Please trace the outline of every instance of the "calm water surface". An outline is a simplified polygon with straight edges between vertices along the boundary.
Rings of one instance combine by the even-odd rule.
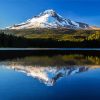
[[[0,100],[48,100],[57,100],[55,99],[62,100],[100,100],[100,58],[97,54],[97,56],[78,54],[62,54],[64,55],[59,54],[50,56],[46,55],[40,55],[42,56],[36,55],[27,56],[21,57],[14,57],[10,59],[9,57],[6,57],[6,59],[0,59]]]

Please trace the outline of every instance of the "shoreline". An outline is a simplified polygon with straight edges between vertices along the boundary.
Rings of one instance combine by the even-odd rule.
[[[31,51],[34,50],[32,51],[37,50],[41,50],[39,51],[44,50],[48,50],[52,51],[52,50],[65,51],[70,51],[68,50],[73,51],[100,51],[100,48],[0,48],[0,51],[3,51],[1,50],[6,51],[11,51],[9,50],[13,51],[11,50],[16,51],[22,51],[20,50],[24,51],[23,50],[27,51]]]

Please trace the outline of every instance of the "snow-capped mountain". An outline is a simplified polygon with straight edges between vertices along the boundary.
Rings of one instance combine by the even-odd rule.
[[[20,24],[15,25],[8,28],[9,29],[23,29],[38,28],[62,28],[77,29],[87,29],[91,27],[88,25],[88,24],[80,22],[73,21],[69,19],[65,18],[64,18],[55,12],[54,10],[50,9],[51,10],[47,10],[42,13],[41,13],[37,16],[35,16],[31,19],[27,20],[27,21]]]

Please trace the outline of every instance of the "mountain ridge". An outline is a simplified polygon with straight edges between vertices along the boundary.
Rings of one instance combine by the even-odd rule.
[[[46,10],[38,15],[39,16],[35,16],[31,19],[28,19],[27,21],[20,24],[17,24],[13,26],[6,28],[9,29],[24,29],[39,28],[51,28],[49,29],[56,28],[61,28],[76,29],[95,29],[93,26],[91,26],[88,24],[82,22],[78,22],[77,20],[77,22],[63,17],[57,13],[55,13],[57,12],[51,9],[47,10]],[[97,29],[99,28],[95,28]]]

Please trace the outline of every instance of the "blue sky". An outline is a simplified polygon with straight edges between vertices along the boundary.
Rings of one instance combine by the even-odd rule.
[[[39,13],[44,11],[45,10],[49,9],[53,9],[61,15],[65,17],[65,18],[69,18],[76,21],[80,21],[88,23],[91,25],[95,25],[100,26],[100,0],[0,0],[0,28],[3,28],[14,24],[18,24],[19,23],[27,20],[28,19],[33,17],[34,16],[39,14]]]

